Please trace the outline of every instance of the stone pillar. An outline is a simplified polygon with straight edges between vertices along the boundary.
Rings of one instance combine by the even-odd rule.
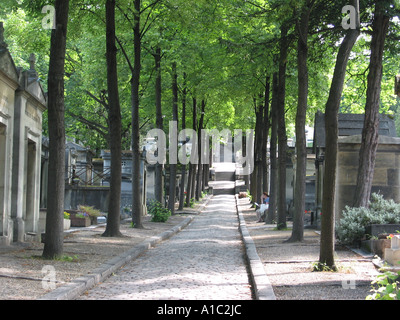
[[[14,156],[12,173],[13,177],[12,190],[12,217],[14,221],[14,241],[27,241],[27,235],[40,236],[39,224],[41,161],[42,125],[42,114],[46,107],[46,102],[45,95],[41,86],[37,79],[37,74],[35,70],[35,57],[31,54],[30,61],[30,69],[21,73],[20,80],[20,86],[16,93],[15,106],[14,144],[13,148],[14,152]]]

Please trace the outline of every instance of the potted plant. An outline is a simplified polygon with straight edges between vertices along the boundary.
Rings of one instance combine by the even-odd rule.
[[[100,210],[94,208],[93,206],[79,205],[78,208],[78,213],[82,213],[84,216],[89,217],[90,221],[90,222],[92,225],[96,225],[97,223],[97,216],[98,218],[101,214]]]
[[[71,225],[70,215],[69,213],[64,211],[64,230],[66,230],[70,229]]]
[[[89,215],[86,213],[79,212],[72,216],[71,217],[71,226],[76,227],[86,227],[90,226],[91,223]]]

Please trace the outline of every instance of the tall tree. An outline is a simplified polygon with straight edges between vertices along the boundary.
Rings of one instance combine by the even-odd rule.
[[[335,67],[328,99],[325,109],[325,132],[326,138],[325,167],[323,189],[321,227],[321,239],[319,264],[334,269],[336,268],[334,258],[334,227],[335,213],[334,209],[337,165],[338,133],[338,113],[342,95],[347,65],[352,49],[360,33],[359,0],[353,0],[352,4],[355,9],[355,15],[354,20],[355,28],[349,28],[341,44],[337,55]]]
[[[301,8],[300,18],[296,25],[298,41],[297,54],[298,76],[298,98],[295,129],[296,131],[296,176],[294,194],[294,210],[292,234],[288,241],[292,242],[303,241],[304,227],[305,198],[307,157],[306,138],[305,125],[306,127],[306,115],[308,100],[308,38],[310,14],[314,1],[307,0]]]
[[[141,0],[134,0],[134,23],[133,27],[134,41],[134,60],[133,73],[131,81],[132,109],[132,211],[132,218],[135,228],[143,228],[142,218],[143,214],[141,189],[140,184],[141,179],[140,164],[141,159],[140,140],[139,104],[140,100],[139,95],[140,80],[141,70],[141,48],[142,44],[141,39],[141,28],[140,24],[141,4]]]
[[[65,176],[65,132],[64,119],[65,115],[64,98],[64,75],[67,33],[69,6],[69,0],[55,0],[55,6],[56,20],[55,27],[52,31],[51,38],[50,58],[48,80],[48,111],[49,133],[49,169],[48,188],[49,192],[47,206],[46,229],[46,236],[42,256],[47,259],[53,259],[59,257],[63,254],[63,218],[64,206]]]
[[[197,165],[194,163],[192,163],[190,161],[189,168],[188,185],[186,197],[186,206],[190,206],[191,199],[192,200],[195,196],[195,191],[196,171]],[[192,129],[195,131],[197,127],[197,99],[193,96],[192,103]],[[193,143],[195,144],[192,144],[192,148],[191,152],[193,153],[197,153],[197,147],[198,149],[197,143]],[[194,137],[191,138],[194,139]]]
[[[278,179],[277,156],[277,129],[278,125],[277,120],[277,104],[278,82],[278,73],[274,71],[272,82],[272,91],[271,114],[271,128],[270,151],[270,161],[271,165],[270,182],[270,198],[268,215],[266,223],[272,223],[275,219],[277,204],[277,195]]]
[[[198,202],[200,200],[202,191],[203,191],[203,171],[204,167],[202,161],[202,156],[201,151],[202,153],[201,142],[201,132],[204,127],[205,106],[206,104],[204,99],[202,99],[201,106],[201,110],[199,122],[197,131],[198,137],[197,149],[198,153],[197,178],[196,189],[195,198]]]
[[[279,61],[278,84],[277,110],[278,122],[278,141],[279,145],[278,152],[278,172],[279,178],[277,198],[277,208],[278,212],[277,221],[277,228],[280,230],[286,228],[287,224],[286,219],[287,212],[286,205],[286,173],[287,139],[285,116],[285,106],[286,84],[287,56],[288,58],[288,27],[286,23],[281,26],[280,52]]]
[[[161,49],[158,44],[156,51],[154,55],[155,63],[155,71],[156,75],[155,84],[155,93],[156,115],[156,128],[162,131],[163,129],[162,101],[162,91],[161,58]],[[158,162],[157,162],[155,166],[155,184],[154,189],[155,195],[155,199],[163,205],[163,175],[162,177],[163,164]]]
[[[182,125],[181,127],[183,131],[184,130],[186,129],[186,107],[187,85],[187,75],[184,71],[183,78],[182,100],[182,121],[181,119]],[[181,174],[180,192],[179,199],[179,205],[178,210],[183,210],[185,198],[184,196],[185,194],[186,170],[186,166],[185,164],[181,164],[182,167]],[[184,141],[180,141],[184,144],[182,148],[185,155],[186,155],[186,138]]]
[[[121,114],[119,98],[117,60],[117,49],[115,43],[116,39],[115,28],[115,0],[106,0],[106,46],[107,68],[108,103],[109,132],[111,159],[110,192],[108,211],[108,216],[106,229],[102,236],[110,237],[121,236],[120,227],[120,211],[121,193],[122,169],[121,122]]]
[[[359,153],[359,164],[356,188],[355,191],[354,207],[367,207],[370,199],[375,163],[376,152],[378,147],[379,129],[379,120],[380,98],[383,69],[382,63],[386,38],[388,30],[390,17],[388,13],[388,7],[391,3],[384,1],[376,1],[375,6],[375,13],[372,28],[372,36],[370,48],[371,52],[369,68],[369,75],[368,73],[364,124],[362,134],[361,147]]]
[[[176,188],[177,165],[177,161],[172,160],[174,162],[169,164],[170,170],[169,196],[168,207],[172,214],[176,213],[175,212]],[[178,94],[177,71],[177,67],[176,62],[173,62],[172,67],[172,86],[173,100],[172,102],[173,120],[176,124],[176,130],[178,127]],[[170,131],[170,152],[177,147],[178,142],[177,137],[174,133]],[[175,154],[173,158],[177,158],[177,154]]]
[[[254,102],[254,108],[256,119],[255,129],[254,150],[254,169],[251,175],[251,193],[255,198],[255,202],[261,201],[262,191],[263,193],[263,170],[262,155],[263,145],[265,141],[264,138],[264,115],[265,101],[263,98],[263,94],[259,94],[258,100],[256,97],[253,98]]]
[[[269,108],[270,102],[270,77],[267,71],[265,83],[264,104],[263,125],[263,130],[262,134],[263,138],[262,151],[262,181],[263,191],[269,191],[269,185],[268,180],[269,176],[268,171],[267,153],[268,149],[268,140],[270,125],[270,106]]]

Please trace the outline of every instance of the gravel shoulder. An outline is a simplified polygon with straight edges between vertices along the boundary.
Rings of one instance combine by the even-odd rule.
[[[26,243],[14,244],[7,247],[0,247],[0,300],[34,300],[38,299],[54,289],[43,284],[43,280],[55,280],[56,287],[62,286],[75,279],[88,274],[106,262],[148,239],[169,230],[182,222],[190,215],[198,214],[196,209],[188,209],[188,214],[179,214],[173,216],[165,223],[150,222],[151,216],[144,216],[144,229],[132,229],[129,222],[122,223],[120,229],[123,236],[117,238],[101,237],[105,229],[105,225],[86,228],[76,228],[65,234],[64,247],[65,258],[60,260],[43,260],[41,256],[44,248],[42,243]]]
[[[312,263],[318,261],[319,253],[319,235],[313,230],[305,230],[305,240],[301,243],[283,243],[290,237],[291,231],[274,231],[275,226],[257,222],[255,210],[251,208],[248,199],[239,199],[238,203],[250,234],[256,246],[257,252],[262,262],[266,274],[272,286],[277,300],[363,300],[370,292],[372,279],[379,273],[372,262],[372,258],[365,258],[344,247],[337,247],[336,256],[336,261],[339,268],[339,272],[312,272]],[[36,300],[53,290],[44,286],[42,280],[48,276],[48,270],[55,270],[56,287],[63,286],[75,279],[88,274],[109,260],[125,252],[135,246],[152,237],[157,236],[179,224],[190,215],[197,215],[203,204],[199,204],[196,208],[187,210],[184,214],[173,215],[166,223],[152,223],[149,216],[144,217],[144,229],[132,229],[129,223],[121,224],[122,238],[105,238],[101,236],[105,229],[105,225],[87,229],[80,228],[76,231],[68,233],[65,238],[64,247],[65,259],[57,261],[42,260],[43,243],[28,243],[16,244],[6,247],[0,247],[0,300]]]
[[[372,262],[372,258],[366,258],[342,246],[336,246],[336,261],[338,268],[338,272],[312,272],[313,263],[317,262],[319,258],[319,252],[320,236],[315,230],[305,229],[304,234],[304,241],[300,243],[284,243],[291,236],[290,223],[288,223],[288,230],[282,231],[275,230],[275,225],[268,225],[264,223],[258,223],[255,210],[250,206],[248,198],[238,200],[238,205],[241,209],[249,232],[256,246],[257,252],[263,264],[265,272],[273,288],[277,300],[364,300],[370,293],[372,279],[379,273]]]

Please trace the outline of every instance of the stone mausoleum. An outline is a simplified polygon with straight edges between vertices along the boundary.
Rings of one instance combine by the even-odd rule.
[[[335,208],[336,214],[336,220],[340,220],[342,212],[346,206],[351,206],[353,202],[355,192],[359,161],[359,152],[361,145],[361,136],[364,123],[364,114],[344,114],[340,113],[338,116],[338,157],[337,167]],[[372,186],[372,192],[378,193],[382,194],[385,199],[392,199],[396,202],[400,202],[400,138],[397,137],[394,120],[387,115],[380,114],[378,149],[376,155],[376,161]],[[314,150],[316,157],[316,201],[317,213],[322,208],[322,199],[325,152],[325,125],[324,114],[318,112],[315,117],[314,146]]]
[[[0,21],[0,245],[6,245],[16,241],[26,241],[29,237],[38,233],[40,197],[41,161],[42,133],[42,115],[46,108],[46,96],[38,80],[38,75],[35,69],[35,56],[31,55],[29,60],[30,64],[29,70],[24,70],[16,67],[4,40],[4,32],[3,23]]]

